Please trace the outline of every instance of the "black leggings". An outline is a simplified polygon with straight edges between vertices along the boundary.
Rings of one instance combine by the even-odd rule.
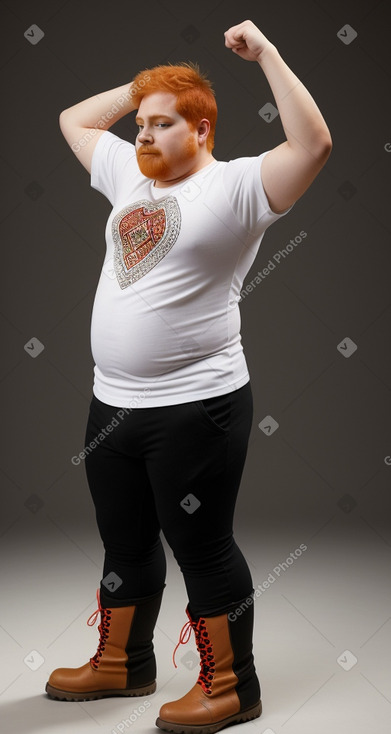
[[[95,440],[85,459],[87,477],[96,512],[97,523],[105,550],[103,581],[112,572],[121,579],[111,589],[105,586],[103,590],[115,599],[129,599],[152,595],[164,586],[166,574],[166,559],[160,535],[162,531],[183,574],[191,612],[195,615],[211,615],[225,612],[229,606],[254,592],[249,566],[233,537],[234,510],[246,456],[253,415],[252,390],[249,382],[237,390],[221,396],[181,404],[150,408],[137,408],[126,412],[102,402],[94,395],[91,401],[85,439],[85,447]]]

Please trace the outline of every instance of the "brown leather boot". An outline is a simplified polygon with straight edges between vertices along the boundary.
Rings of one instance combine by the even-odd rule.
[[[253,607],[252,598],[248,597],[235,605],[231,612],[209,617],[200,617],[197,622],[192,618],[188,605],[186,611],[189,620],[182,629],[178,645],[187,642],[193,629],[201,660],[198,680],[187,694],[178,700],[164,704],[160,710],[156,725],[163,730],[180,734],[213,734],[229,724],[245,722],[260,716],[262,712],[259,683],[255,670],[252,651]]]
[[[97,652],[86,664],[78,668],[60,668],[53,671],[50,676],[45,689],[49,697],[57,700],[78,701],[94,700],[112,696],[146,696],[156,691],[156,662],[152,642],[154,629],[160,608],[164,587],[159,592],[153,595],[135,600],[131,603],[126,600],[113,600],[106,596],[103,590],[97,590],[98,608],[87,621],[90,626],[94,625],[100,611],[101,621],[99,626],[100,638]]]

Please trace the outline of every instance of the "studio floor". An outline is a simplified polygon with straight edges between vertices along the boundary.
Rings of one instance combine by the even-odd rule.
[[[306,549],[299,553],[283,536],[261,540],[242,530],[238,541],[252,569],[254,586],[258,590],[254,600],[255,623],[254,656],[262,690],[263,715],[254,721],[229,727],[231,732],[273,734],[388,734],[391,728],[391,613],[389,584],[390,546],[374,534],[351,526],[349,539],[333,524],[332,537],[326,529],[305,543]],[[57,667],[76,667],[83,664],[95,653],[98,639],[97,627],[87,627],[86,620],[96,608],[95,579],[100,577],[94,553],[98,548],[96,538],[91,539],[91,548],[83,554],[71,543],[63,548],[60,536],[44,540],[28,553],[16,552],[24,530],[20,526],[7,534],[9,550],[3,589],[0,635],[2,657],[0,695],[1,734],[119,734],[132,731],[142,734],[154,734],[160,706],[185,694],[198,678],[198,664],[189,665],[189,651],[196,653],[194,637],[176,652],[177,669],[173,666],[172,657],[185,617],[186,597],[182,577],[169,550],[166,586],[154,640],[158,668],[157,689],[152,696],[137,698],[114,698],[82,703],[52,701],[45,695],[45,685],[51,671]]]

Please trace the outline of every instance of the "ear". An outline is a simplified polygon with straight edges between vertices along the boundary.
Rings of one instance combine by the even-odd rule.
[[[202,143],[207,139],[210,129],[210,123],[208,119],[204,118],[199,122],[197,129],[198,134],[199,138],[199,142]]]

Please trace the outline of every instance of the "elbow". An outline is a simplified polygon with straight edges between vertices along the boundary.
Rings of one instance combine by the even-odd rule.
[[[327,128],[319,137],[317,143],[314,153],[316,158],[323,166],[329,158],[333,147],[333,142],[330,133]]]
[[[64,111],[61,111],[58,118],[58,122],[61,129],[62,129],[62,123],[64,119],[64,117],[66,110],[62,110]]]
[[[66,108],[60,112],[59,116],[59,120],[64,119],[66,115],[70,112],[71,108]]]
[[[333,146],[333,142],[331,136],[331,135],[328,130],[324,141],[323,142],[323,153],[326,157],[326,159],[328,158],[331,153]]]
[[[329,133],[323,133],[317,137],[315,142],[314,140],[311,146],[308,150],[311,156],[313,166],[318,172],[324,166],[328,159],[332,150],[333,146],[333,142]]]

